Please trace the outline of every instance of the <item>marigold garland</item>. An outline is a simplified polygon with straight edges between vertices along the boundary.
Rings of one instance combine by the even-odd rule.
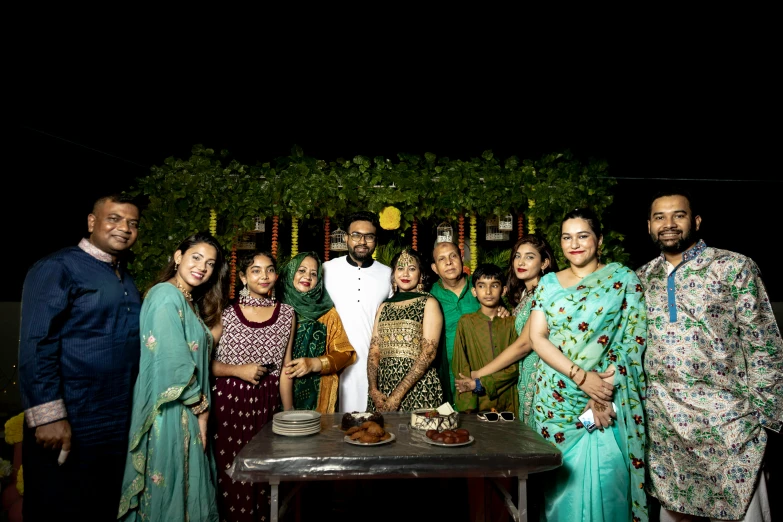
[[[24,412],[23,412],[7,420],[5,424],[5,440],[7,444],[12,445],[19,442],[22,442],[23,438]]]
[[[400,227],[401,211],[393,206],[386,206],[379,214],[379,219],[381,227],[386,230],[395,230]]]
[[[23,465],[20,465],[19,470],[17,476],[16,484],[17,492],[18,490],[20,496],[24,496],[24,488],[23,469]]]
[[[272,231],[271,252],[273,257],[277,258],[278,244],[278,240],[279,218],[277,215],[274,215],[272,219]]]
[[[418,241],[417,232],[418,226],[417,218],[414,217],[412,225],[412,248],[414,251],[418,251],[417,245]]]
[[[470,261],[471,273],[475,271],[477,267],[478,262],[477,255],[477,242],[476,225],[477,221],[476,216],[473,212],[470,217],[470,245],[471,257]]]
[[[464,257],[465,245],[464,241],[465,237],[464,214],[460,212],[458,220],[458,245],[460,250],[460,254]]]
[[[210,213],[209,230],[211,235],[216,236],[217,234],[217,214],[215,210],[214,209],[210,209]]]
[[[534,218],[535,217],[531,216],[528,219],[528,233],[533,235],[536,231],[535,222],[534,223]],[[535,205],[535,200],[529,199],[528,202],[528,206],[532,209]]]
[[[236,279],[236,269],[237,255],[236,236],[232,246],[231,252],[230,271],[229,299],[234,299],[235,295]]]
[[[324,218],[324,236],[325,238],[324,243],[324,262],[329,261],[330,247],[330,219],[328,216]]]
[[[518,239],[520,239],[524,236],[524,232],[523,215],[521,212],[518,216],[518,223],[517,227],[518,233]]]
[[[298,243],[299,229],[298,218],[292,216],[291,221],[291,242],[292,240],[291,249],[291,257],[292,257],[298,254]]]

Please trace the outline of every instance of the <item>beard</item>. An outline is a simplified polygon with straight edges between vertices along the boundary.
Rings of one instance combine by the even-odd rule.
[[[369,259],[372,259],[372,255],[375,248],[368,248],[366,253],[360,253],[356,252],[355,247],[349,247],[349,252],[350,256],[354,259],[354,261],[363,263]]]
[[[687,233],[685,233],[676,241],[672,243],[666,244],[659,239],[657,235],[651,233],[650,235],[652,240],[661,251],[667,253],[680,253],[685,251],[698,241],[699,237],[695,222],[692,221],[690,229]]]

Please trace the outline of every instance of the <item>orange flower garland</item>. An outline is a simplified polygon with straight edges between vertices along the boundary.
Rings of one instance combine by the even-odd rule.
[[[278,233],[279,217],[275,214],[272,219],[272,235],[271,250],[272,256],[276,258],[278,249]]]
[[[533,217],[529,217],[531,218],[528,218],[528,234],[532,234],[536,233],[536,230],[535,221]],[[535,200],[529,199],[528,202],[528,206],[532,209],[535,205]]]
[[[235,294],[236,276],[237,248],[236,237],[233,243],[231,251],[230,272],[229,298],[234,300]]]
[[[523,215],[521,212],[518,216],[518,222],[517,226],[518,232],[518,239],[521,239],[524,235]]]
[[[417,234],[418,222],[416,218],[414,217],[412,225],[412,248],[414,251],[418,251],[417,246],[418,239]]]
[[[478,264],[477,247],[477,219],[475,213],[472,213],[470,217],[470,239],[469,237],[471,251],[470,268],[471,269],[470,274],[476,270]]]
[[[291,219],[291,254],[292,257],[298,255],[298,243],[299,227],[298,218],[292,216]]]
[[[460,251],[461,256],[464,256],[464,247],[465,245],[464,243],[465,235],[464,216],[461,212],[458,219],[458,244]]]
[[[330,220],[328,216],[324,220],[324,238],[325,236],[324,245],[324,262],[329,261],[330,247]]]

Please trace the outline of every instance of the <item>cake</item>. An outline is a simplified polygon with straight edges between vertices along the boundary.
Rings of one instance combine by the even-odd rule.
[[[411,417],[411,427],[424,431],[432,429],[441,432],[448,429],[455,430],[458,426],[459,413],[453,411],[450,413],[444,414],[435,409],[417,409],[412,412]]]
[[[369,421],[375,422],[382,427],[384,426],[384,420],[382,415],[377,412],[354,412],[350,413],[345,413],[342,418],[341,425],[341,429],[347,430],[355,426],[361,426],[364,422]]]

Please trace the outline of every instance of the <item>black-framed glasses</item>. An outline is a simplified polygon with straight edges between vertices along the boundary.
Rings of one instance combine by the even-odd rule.
[[[511,421],[515,420],[515,413],[507,411],[501,412],[486,412],[478,413],[477,416],[480,420],[489,422],[506,421]]]
[[[367,233],[363,234],[358,232],[351,232],[350,237],[353,241],[357,243],[363,239],[364,239],[366,243],[371,243],[375,242],[377,235],[372,233]]]

